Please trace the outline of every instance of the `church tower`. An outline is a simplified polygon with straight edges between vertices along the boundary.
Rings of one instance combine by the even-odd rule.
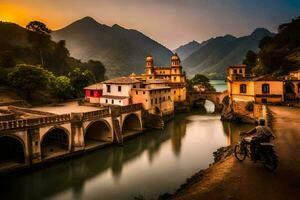
[[[146,73],[145,71],[146,75],[148,75],[154,74],[154,61],[152,56],[150,55],[151,56],[147,56],[146,61]]]
[[[182,69],[181,62],[179,57],[176,53],[172,56],[171,61],[171,82],[181,82]]]

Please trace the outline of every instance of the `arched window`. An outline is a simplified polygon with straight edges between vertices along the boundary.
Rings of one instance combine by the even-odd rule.
[[[241,84],[240,87],[240,93],[246,93],[247,92],[247,88],[246,84]]]
[[[262,93],[265,94],[269,94],[270,92],[270,88],[269,84],[262,84]]]

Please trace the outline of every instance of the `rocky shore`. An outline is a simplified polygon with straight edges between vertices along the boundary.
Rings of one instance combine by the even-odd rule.
[[[226,147],[222,147],[218,149],[213,153],[214,157],[214,162],[206,169],[201,170],[189,178],[187,178],[186,182],[179,187],[174,194],[167,193],[160,195],[158,199],[161,200],[166,200],[173,199],[177,196],[185,192],[186,192],[187,188],[189,188],[195,184],[205,180],[204,179],[208,174],[212,173],[212,168],[217,165],[225,161],[229,156],[233,154],[233,148],[232,146],[228,146]]]

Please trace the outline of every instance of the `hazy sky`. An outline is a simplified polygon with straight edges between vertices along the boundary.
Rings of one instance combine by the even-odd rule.
[[[24,26],[31,20],[39,20],[44,22],[52,29],[59,29],[78,19],[88,16],[92,17],[100,23],[109,25],[118,24],[124,27],[138,30],[171,49],[173,49],[186,42],[193,40],[201,41],[209,38],[226,34],[231,34],[239,36],[248,34],[258,27],[266,27],[272,31],[276,31],[278,25],[289,21],[293,18],[300,16],[300,0],[0,0],[0,20],[5,21],[12,21],[20,24]]]

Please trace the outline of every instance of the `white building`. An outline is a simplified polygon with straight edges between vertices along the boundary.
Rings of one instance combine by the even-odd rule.
[[[103,94],[101,98],[100,99],[100,103],[103,104],[117,105],[124,106],[131,104],[132,104],[131,95],[131,89],[134,88],[140,88],[142,82],[134,78],[128,77],[118,77],[120,78],[116,78],[108,80],[103,82]]]

